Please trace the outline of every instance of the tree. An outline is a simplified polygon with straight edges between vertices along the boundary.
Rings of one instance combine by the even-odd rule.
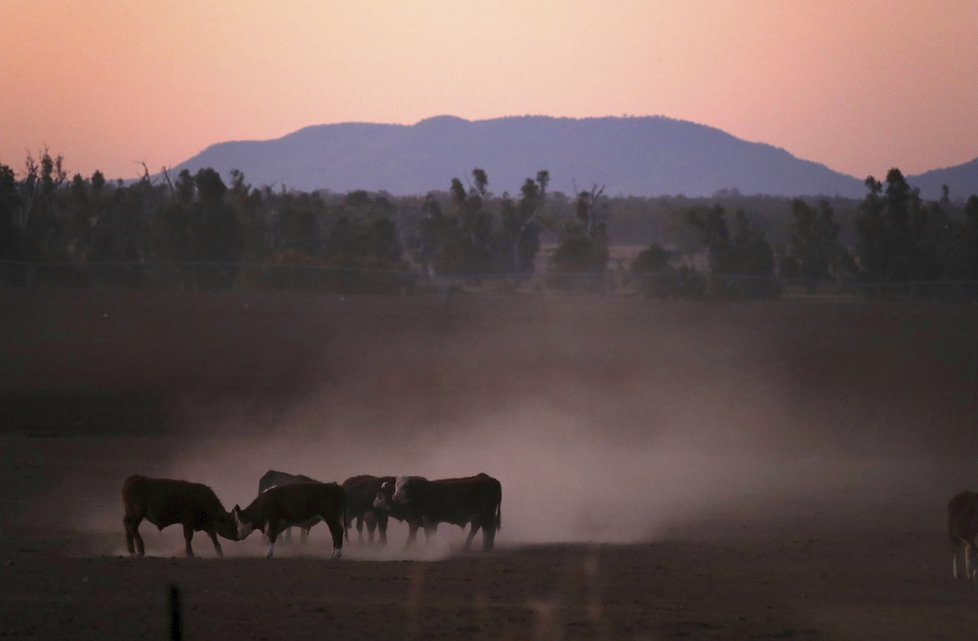
[[[972,195],[968,200],[965,207],[965,221],[964,228],[959,241],[962,257],[960,276],[963,280],[971,281],[973,287],[978,285],[978,195]]]
[[[946,191],[941,201],[925,204],[919,196],[919,191],[910,187],[900,170],[895,168],[887,173],[885,188],[871,176],[866,181],[869,192],[860,205],[856,221],[858,237],[857,250],[864,280],[877,285],[914,283],[909,287],[921,294],[934,291],[929,282],[946,278],[956,270],[953,263],[956,252],[956,237],[958,233],[945,208],[950,205]]]
[[[96,208],[93,202],[94,197],[89,183],[83,179],[80,174],[75,174],[69,186],[68,203],[68,209],[65,222],[64,239],[66,253],[70,259],[83,262],[88,260],[92,242],[92,224],[96,216]]]
[[[527,178],[521,188],[521,197],[516,206],[504,208],[504,237],[508,242],[512,257],[512,266],[511,273],[518,275],[528,275],[534,273],[534,259],[540,247],[539,236],[542,229],[540,222],[540,215],[546,202],[546,191],[550,178],[548,170],[537,171],[536,179]]]
[[[180,173],[173,191],[175,197],[162,205],[158,217],[157,233],[165,255],[172,260],[191,263],[183,266],[185,285],[193,289],[221,289],[230,287],[236,277],[242,249],[241,228],[235,212],[226,200],[228,189],[217,171],[209,167],[200,169],[194,176],[185,170]],[[150,187],[148,178],[143,180],[144,190]]]
[[[312,256],[319,256],[324,250],[322,235],[316,213],[318,208],[315,197],[310,197],[304,194],[285,194],[279,205],[272,227],[273,244],[277,250],[296,251]],[[329,247],[332,252],[346,251],[346,247]],[[331,243],[338,244],[337,239],[329,239]],[[347,221],[347,217],[341,217],[340,221]]]
[[[16,213],[20,208],[18,186],[13,169],[6,165],[0,164],[0,260],[13,260],[21,258],[21,230],[16,223]]]
[[[160,255],[160,239],[164,226],[169,220],[158,220],[167,203],[167,188],[153,184],[147,172],[140,180],[128,186],[119,186],[103,196],[98,196],[94,210],[90,255],[93,266],[90,270],[94,279],[100,282],[131,286],[140,286],[144,279],[143,263]],[[94,199],[94,187],[91,192]]]
[[[228,193],[228,200],[238,222],[241,236],[241,254],[244,261],[249,262],[257,262],[270,251],[271,243],[270,226],[266,216],[266,209],[261,190],[252,188],[245,180],[244,174],[236,169],[231,171],[231,186]]]
[[[493,216],[487,205],[490,196],[488,190],[488,176],[484,170],[477,168],[472,171],[474,184],[467,189],[458,177],[451,179],[449,191],[450,208],[447,214],[433,194],[427,196],[422,207],[423,217],[419,225],[419,238],[416,250],[416,257],[426,272],[432,275],[436,274],[462,276],[477,281],[482,275],[494,272],[498,264],[494,257],[500,249],[498,239],[493,232]]]
[[[603,194],[605,187],[603,186],[599,188],[595,185],[588,191],[581,191],[578,195],[575,207],[577,216],[584,228],[585,235],[590,236],[594,233],[595,228],[598,223],[598,218],[596,210],[596,206],[599,199]]]
[[[705,285],[700,275],[695,269],[685,265],[673,266],[674,254],[656,243],[639,253],[630,265],[631,276],[639,292],[645,297],[661,299],[670,298],[701,298],[705,291]]]
[[[800,199],[796,199],[791,202],[792,218],[790,225],[790,239],[785,249],[782,264],[782,276],[799,279],[804,282],[810,293],[814,293],[817,284],[833,277],[833,270],[844,250],[837,239],[842,227],[834,221],[832,208],[828,201],[822,199],[815,209]]]
[[[780,293],[780,283],[776,280],[774,272],[775,263],[773,250],[764,233],[751,225],[744,211],[739,209],[735,212],[734,229],[733,235],[728,229],[723,208],[719,205],[715,205],[704,215],[692,209],[688,214],[688,223],[699,230],[707,250],[713,285],[711,289],[715,295],[723,297],[752,299],[777,297]]]
[[[563,238],[553,255],[550,266],[551,270],[557,277],[550,280],[555,284],[564,288],[601,289],[605,284],[605,273],[609,257],[607,230],[606,225],[598,220],[598,202],[605,188],[594,186],[591,190],[579,192],[575,204],[576,219],[563,224]]]

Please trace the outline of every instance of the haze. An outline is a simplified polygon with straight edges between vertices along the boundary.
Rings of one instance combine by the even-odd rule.
[[[141,175],[143,161],[152,170],[175,165],[213,143],[229,140],[274,138],[312,124],[357,121],[409,124],[440,113],[475,119],[524,114],[564,116],[660,115],[712,125],[741,138],[781,146],[795,155],[859,177],[884,174],[893,165],[910,174],[966,162],[978,153],[978,2],[714,1],[592,3],[580,1],[499,1],[488,7],[446,1],[424,0],[396,4],[378,1],[294,2],[141,2],[68,0],[50,3],[8,0],[0,4],[0,162],[20,169],[25,153],[47,148],[65,157],[67,170],[88,175],[98,168],[111,178]]]
[[[695,303],[653,308],[624,301],[468,301],[447,308],[439,301],[226,297],[185,302],[164,296],[128,307],[92,300],[102,324],[84,340],[36,349],[21,384],[62,387],[78,373],[68,363],[86,362],[87,345],[105,346],[97,368],[85,371],[84,386],[101,392],[150,390],[169,405],[166,436],[141,435],[142,421],[126,422],[131,438],[115,443],[125,454],[111,459],[111,472],[93,475],[88,460],[58,474],[57,493],[77,497],[65,518],[81,531],[119,533],[119,484],[130,473],[195,480],[212,486],[228,507],[254,499],[259,477],[270,468],[338,482],[354,474],[419,474],[438,479],[487,471],[503,483],[501,546],[569,541],[630,543],[717,535],[717,523],[764,524],[781,517],[767,508],[772,500],[814,512],[833,502],[874,501],[930,479],[929,472],[906,470],[958,452],[971,423],[968,354],[956,348],[970,317],[945,309],[926,317],[912,311],[892,315],[893,308],[778,303],[706,308]],[[429,554],[442,555],[461,543],[461,531],[445,524]],[[122,553],[122,536],[111,536],[83,552]],[[391,528],[390,558],[404,558],[404,526]],[[180,531],[174,527],[167,544],[153,543],[155,551],[179,550]],[[258,536],[231,553],[256,556],[261,544]],[[26,520],[49,518],[48,501],[39,501]],[[911,379],[930,381],[909,394],[879,392],[903,389]],[[941,438],[919,426],[940,424]],[[313,531],[322,549],[326,530]]]

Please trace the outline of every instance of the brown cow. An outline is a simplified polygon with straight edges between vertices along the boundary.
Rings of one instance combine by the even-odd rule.
[[[292,474],[275,470],[268,470],[259,480],[258,490],[259,494],[264,492],[273,487],[299,483],[319,483],[320,481],[304,475],[300,475]],[[293,524],[301,529],[300,539],[302,543],[306,543],[311,527],[321,521],[317,516],[305,522]],[[284,531],[286,540],[291,542],[291,526]]]
[[[269,545],[265,558],[272,558],[275,542],[280,533],[294,523],[301,523],[317,517],[323,520],[330,529],[334,548],[330,558],[340,558],[343,543],[346,502],[344,489],[335,483],[298,483],[273,487],[260,494],[245,508],[235,505],[232,512],[239,540],[243,540],[255,529],[261,530],[268,537]]]
[[[976,538],[978,538],[978,493],[970,491],[963,491],[951,498],[948,505],[948,533],[950,538],[952,557],[952,571],[955,579],[960,578],[958,564],[959,549],[963,549],[965,579],[978,580],[978,575],[973,560],[973,553],[976,547]]]
[[[399,476],[394,483],[386,482],[381,485],[374,503],[378,509],[396,509],[408,521],[410,529],[408,543],[412,543],[419,523],[425,528],[426,536],[432,534],[439,523],[445,522],[464,527],[469,524],[471,528],[464,545],[466,551],[480,528],[483,532],[483,550],[487,552],[493,550],[495,534],[501,526],[501,485],[498,480],[483,473],[470,477],[434,480],[416,476]]]
[[[359,543],[363,544],[363,527],[366,522],[369,543],[373,544],[375,529],[378,533],[380,545],[386,545],[387,539],[386,533],[389,517],[400,518],[397,514],[393,514],[387,510],[378,509],[373,506],[374,499],[382,483],[396,480],[391,476],[380,477],[369,475],[358,475],[347,479],[341,484],[346,493],[347,504],[345,525],[348,529],[350,524],[355,520]]]
[[[179,480],[149,478],[134,474],[126,480],[123,486],[122,493],[125,510],[124,522],[127,545],[130,554],[144,555],[144,542],[138,531],[141,520],[146,519],[160,529],[178,523],[182,525],[186,544],[186,556],[194,557],[191,542],[195,531],[205,531],[212,541],[218,556],[224,556],[216,534],[231,540],[237,540],[237,531],[231,514],[224,507],[211,488],[206,485]]]

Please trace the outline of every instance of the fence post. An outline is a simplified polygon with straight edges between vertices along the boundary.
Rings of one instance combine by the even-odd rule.
[[[170,637],[171,641],[181,641],[182,638],[180,602],[179,590],[176,585],[171,584],[168,589],[169,599],[168,597],[170,618]]]

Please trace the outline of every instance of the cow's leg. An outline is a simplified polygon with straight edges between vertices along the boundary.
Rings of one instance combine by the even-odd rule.
[[[433,524],[425,520],[423,524],[425,535],[425,541],[426,546],[435,535],[437,530],[437,523]]]
[[[951,536],[950,539],[951,550],[952,560],[952,573],[954,579],[959,579],[958,558],[958,543],[955,537]]]
[[[187,557],[194,557],[194,555],[191,544],[194,532],[192,525],[183,524],[183,530],[185,542],[185,553]]]
[[[368,542],[372,545],[374,541],[374,537],[377,526],[377,517],[376,513],[372,511],[369,511],[364,514],[363,518],[366,523],[368,534]]]
[[[409,533],[406,544],[409,548],[415,541],[419,524],[418,522],[412,520],[408,521]]]
[[[494,539],[496,531],[495,523],[497,519],[493,518],[490,520],[491,525],[483,525],[483,552],[491,552],[494,546]]]
[[[268,538],[268,547],[264,558],[269,559],[273,558],[275,542],[279,534],[277,526],[278,524],[270,521],[267,526]]]
[[[330,558],[339,559],[342,553],[344,529],[339,518],[324,518],[324,520],[331,533],[333,542],[333,550]]]
[[[134,540],[133,529],[130,524],[130,520],[127,515],[123,520],[125,530],[126,542],[128,551],[130,555],[134,555]]]
[[[377,524],[379,536],[379,542],[381,546],[385,546],[387,542],[387,535],[388,515],[385,513],[377,513]]]
[[[357,532],[357,536],[358,544],[363,544],[363,531],[364,523],[365,519],[363,514],[356,514],[355,525]]]
[[[474,519],[471,523],[470,530],[465,541],[463,549],[464,551],[468,551],[470,547],[472,541],[474,537],[478,531],[480,527],[478,519]]]
[[[124,523],[126,534],[127,547],[130,555],[137,553],[140,557],[144,555],[144,543],[142,538],[138,531],[138,528],[142,518],[132,517],[127,515],[124,519]]]
[[[212,529],[207,529],[206,532],[210,538],[214,546],[216,553],[218,557],[223,557],[223,552],[215,531]]]
[[[961,545],[963,558],[964,572],[964,579],[970,579],[972,571],[971,568],[971,556],[970,545],[967,543],[962,543]]]
[[[975,549],[975,543],[969,542],[964,548],[965,576],[972,581],[978,581],[978,567],[976,567],[976,562],[978,562],[978,550]]]
[[[962,541],[958,541],[958,550],[962,559],[963,571],[963,577],[966,581],[971,579],[974,571],[972,557],[972,546],[966,542]]]

